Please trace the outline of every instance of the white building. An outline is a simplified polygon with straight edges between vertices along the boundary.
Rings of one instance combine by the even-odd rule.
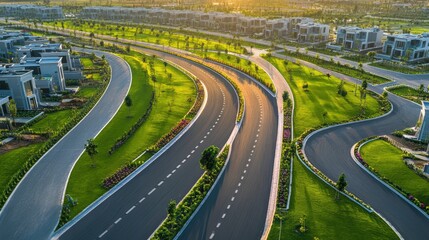
[[[416,138],[420,141],[425,142],[429,142],[429,101],[422,101],[422,107],[418,121],[415,128],[416,128],[417,132],[416,133]]]
[[[18,110],[33,110],[38,108],[39,102],[38,97],[38,93],[35,84],[35,80],[32,75],[32,70],[11,71],[5,68],[0,68],[0,98],[6,98],[10,97],[15,100],[16,105]]]
[[[293,37],[294,37],[296,41],[306,43],[316,43],[325,42],[329,40],[329,29],[330,29],[329,25],[311,22],[300,22],[302,23],[298,23],[294,26],[293,33]]]
[[[424,33],[419,35],[411,34],[401,34],[391,35],[387,37],[387,41],[384,43],[381,57],[392,59],[403,59],[409,62],[416,62],[425,61],[429,59],[429,33]]]
[[[383,31],[377,27],[364,29],[356,27],[339,27],[337,31],[336,40],[336,45],[340,46],[347,50],[364,51],[380,48],[382,47],[382,43]]]

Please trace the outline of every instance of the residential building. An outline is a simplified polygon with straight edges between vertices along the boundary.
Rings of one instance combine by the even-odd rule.
[[[296,41],[306,43],[316,43],[325,42],[329,40],[329,29],[330,29],[329,25],[311,22],[301,22],[296,24],[293,28],[293,37],[294,37]]]
[[[429,33],[424,33],[419,35],[413,34],[397,34],[388,36],[386,41],[384,44],[380,57],[390,59],[403,59],[409,62],[420,62],[429,60]]]
[[[51,90],[52,85],[56,91],[65,91],[66,89],[65,79],[62,61],[62,57],[52,57],[32,58],[28,58],[24,56],[19,64],[14,64],[8,67],[11,70],[32,70],[33,76],[38,80],[36,86],[45,90]],[[49,83],[47,82],[50,77]]]
[[[251,17],[247,17],[243,16],[238,19],[237,29],[237,33],[249,36],[256,35],[262,35],[264,31],[266,24],[267,19],[263,18]]]
[[[2,67],[0,70],[0,98],[10,97],[15,100],[16,105],[18,110],[33,110],[38,108],[39,102],[38,92],[36,88],[35,81],[31,70],[24,70],[12,71]]]
[[[419,118],[415,128],[417,130],[416,133],[416,137],[419,141],[424,142],[429,142],[429,101],[422,101],[422,109],[421,109]]]
[[[61,19],[64,17],[63,13],[62,8],[58,6],[50,7],[34,5],[29,4],[25,5],[17,4],[8,4],[4,5],[0,5],[0,16],[3,17],[24,18],[29,19]]]
[[[290,33],[290,26],[291,24],[290,19],[286,18],[282,18],[278,19],[274,19],[270,20],[267,21],[264,33],[264,37],[268,39],[285,38],[287,38]]]
[[[0,117],[1,117],[5,116],[9,114],[9,107],[8,109],[9,103],[9,97],[0,97]]]
[[[339,27],[337,31],[335,44],[340,46],[347,50],[362,51],[366,51],[376,49],[382,47],[382,43],[383,31],[377,27],[364,29],[356,27]]]

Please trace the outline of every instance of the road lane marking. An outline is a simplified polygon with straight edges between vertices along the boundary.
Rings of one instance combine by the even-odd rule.
[[[121,218],[119,218],[113,223],[117,224],[123,219]]]
[[[196,145],[195,149],[199,149],[197,148],[200,146]]]
[[[251,162],[251,159],[249,157],[248,162]]]
[[[105,230],[102,234],[100,234],[98,238],[102,238],[108,231],[109,230]]]
[[[167,178],[171,177],[172,174],[171,173],[167,175]]]
[[[208,138],[207,137],[207,136],[208,135],[204,136],[204,139]]]
[[[140,202],[138,203],[142,203],[145,199],[145,197],[144,197],[138,201]]]
[[[193,154],[195,151],[196,150],[192,150],[191,153]]]
[[[239,188],[241,186],[241,182],[239,182],[238,185]]]
[[[245,175],[246,171],[246,170],[244,170],[243,172]]]
[[[253,145],[253,148],[257,147],[255,146],[257,145]]]
[[[228,204],[227,209],[230,209],[231,205],[229,205]]]
[[[250,164],[246,164],[246,167],[250,166],[248,165]]]
[[[157,188],[153,188],[148,194],[149,195],[151,195],[156,189]]]
[[[177,167],[177,169],[181,167],[181,164],[178,164],[180,165],[177,165],[176,169]]]
[[[214,235],[215,236],[214,232],[210,235],[209,239],[213,239]]]
[[[220,221],[218,224],[217,222],[216,228],[219,228],[221,224]]]
[[[186,159],[182,160],[182,163],[185,163],[186,161]]]
[[[235,192],[236,195],[238,193],[238,189],[236,189]]]
[[[245,179],[244,178],[244,176],[241,176],[241,180]]]
[[[255,142],[256,144],[258,140],[255,140]]]
[[[202,140],[201,139],[200,144],[204,142],[204,140]]]
[[[165,182],[163,181],[162,181],[158,183],[158,186],[160,186]]]
[[[133,206],[125,213],[128,214],[132,211],[134,210],[135,206]]]
[[[172,171],[173,175],[176,171],[176,169],[175,169]]]
[[[225,218],[226,214],[227,213],[223,213],[222,218],[223,220]]]
[[[190,158],[191,155],[188,155],[187,158]]]

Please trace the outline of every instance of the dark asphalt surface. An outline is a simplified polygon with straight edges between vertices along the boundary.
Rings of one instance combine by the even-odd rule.
[[[398,230],[405,239],[429,239],[429,220],[421,213],[400,197],[379,182],[358,166],[353,160],[350,155],[350,151],[353,145],[360,140],[370,136],[388,134],[394,131],[408,127],[414,126],[418,118],[420,107],[412,103],[391,94],[390,98],[394,107],[394,111],[389,115],[383,118],[361,123],[356,123],[349,125],[336,127],[322,131],[309,138],[304,150],[310,162],[330,178],[336,181],[341,173],[345,173],[348,184],[347,189],[365,202],[369,204]]]
[[[224,174],[200,210],[178,239],[261,239],[264,228],[271,186],[277,131],[277,114],[276,99],[272,97],[256,84],[243,74],[237,71],[228,70],[230,75],[239,80],[239,87],[242,89],[246,104],[246,110],[242,126],[231,148],[231,157]]]
[[[128,66],[124,60],[112,54],[96,52],[97,55],[105,55],[112,68],[112,79],[104,95],[98,103],[88,115],[47,153],[41,158],[38,162],[27,174],[17,187],[0,213],[0,240],[19,239],[47,239],[54,230],[57,224],[61,211],[64,192],[69,174],[75,162],[84,150],[84,145],[87,139],[93,138],[114,115],[122,103],[128,91],[131,81],[131,73]]]
[[[206,85],[208,92],[207,104],[201,115],[190,129],[173,145],[133,179],[91,211],[58,238],[63,239],[148,239],[166,217],[168,202],[173,199],[179,202],[194,185],[203,173],[199,165],[199,161],[202,151],[210,145],[215,145],[221,148],[227,141],[235,125],[235,121],[238,108],[238,100],[232,86],[218,75],[209,70],[202,68],[196,64],[171,55],[150,50],[143,50],[148,54],[154,54],[171,61],[191,72]]]

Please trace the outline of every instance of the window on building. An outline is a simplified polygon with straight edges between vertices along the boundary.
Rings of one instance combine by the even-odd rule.
[[[24,87],[26,95],[29,96],[33,95],[33,85],[32,87],[31,81],[28,81],[24,83]]]
[[[0,90],[10,90],[9,84],[5,81],[0,81]]]

